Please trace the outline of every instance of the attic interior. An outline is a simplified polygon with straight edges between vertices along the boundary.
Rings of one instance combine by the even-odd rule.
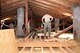
[[[80,1],[78,0],[1,0],[1,7],[0,24],[0,44],[1,42],[0,47],[0,53],[79,53],[80,51],[80,17],[79,19],[80,11]],[[46,35],[46,39],[43,37],[45,36],[44,33],[45,29],[44,31],[44,26],[41,27],[42,21],[42,17],[46,14],[50,15],[54,18],[53,19],[51,22],[51,34],[49,39],[48,37],[49,35],[47,31]],[[23,28],[25,25],[25,29]]]

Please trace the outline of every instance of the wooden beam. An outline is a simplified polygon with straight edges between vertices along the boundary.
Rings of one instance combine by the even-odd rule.
[[[71,25],[65,29],[55,35],[54,37],[57,37],[65,32],[66,32],[70,29],[73,28],[73,24]]]
[[[14,15],[12,14],[16,15],[16,10],[15,12],[16,9],[13,10],[5,12],[1,12],[1,15],[3,16],[10,15]]]
[[[77,5],[75,4],[80,5],[80,0],[68,0],[74,3],[73,5]]]
[[[32,4],[38,6],[42,8],[43,6],[44,10],[46,8],[48,8],[50,7],[39,3],[31,2]],[[49,8],[52,9],[53,11],[54,7],[53,9],[51,8]]]
[[[70,9],[67,8],[60,5],[60,6],[53,3],[49,3],[49,1],[47,2],[43,0],[38,1],[40,0],[38,0],[33,1],[41,4],[42,4],[55,8],[66,12],[70,12]]]
[[[5,1],[1,0],[1,4],[0,2],[1,6],[1,7],[6,4],[7,4]]]
[[[48,9],[55,10],[53,11],[58,11],[59,13],[65,15],[62,13],[65,13],[65,11],[62,11],[58,9],[56,9],[52,7],[39,3],[34,2],[32,1],[31,3],[36,5],[44,7]],[[66,11],[66,13],[67,13],[67,12]]]
[[[53,4],[53,5],[56,4],[57,6],[61,6],[62,8],[65,8],[70,10],[70,7],[72,6],[73,2],[70,2],[70,1],[63,1],[63,0],[61,2],[63,2],[64,4],[61,3],[55,2],[55,0],[51,1],[51,0],[45,0],[45,2],[49,2],[49,3]],[[65,3],[64,2],[65,2]]]
[[[23,1],[25,2],[25,21],[26,31],[26,35],[28,35],[28,0]]]
[[[31,7],[35,14],[41,15],[42,16],[47,13],[51,14],[55,19],[55,17],[58,18],[64,18],[66,17],[61,14],[59,13],[61,12],[56,13],[58,12],[54,10],[54,12],[50,9],[47,8],[46,10],[45,8],[41,6],[37,6],[33,4],[30,4],[34,6],[31,6]]]
[[[45,10],[45,11],[51,11],[51,13],[54,13],[54,12],[60,12],[54,9],[46,8],[45,6],[36,5],[37,4],[31,3],[30,5],[31,5],[31,8],[33,9],[33,8],[40,9],[40,10],[42,9],[42,10]],[[40,9],[40,8],[42,8]],[[39,12],[39,11],[38,11]],[[52,12],[53,11],[53,12]],[[61,13],[61,12],[60,13]]]
[[[3,8],[16,4],[23,2],[25,0],[10,0],[12,1],[7,1],[10,3],[6,3],[8,2],[6,1],[5,0],[6,4],[1,6]],[[14,2],[13,3],[13,1],[14,1]]]
[[[5,13],[6,12],[16,9],[22,6],[24,6],[24,3],[23,5],[24,2],[20,2],[18,5],[17,3],[14,5],[8,6],[1,9],[1,11]]]
[[[13,10],[6,12],[1,12],[1,17],[7,18],[5,17],[15,16],[16,14],[16,9],[13,9]]]
[[[64,5],[65,6],[70,7],[74,4],[73,3],[67,0],[49,0],[52,2],[59,3],[57,4]]]
[[[37,4],[35,5],[45,6],[43,7],[54,9],[60,12],[64,13],[65,12],[70,13],[70,10],[69,12],[59,9],[61,8],[56,8],[46,4],[39,2],[29,1],[32,3]]]
[[[53,9],[47,8],[43,6],[40,6],[35,4],[30,4],[31,6],[32,10],[33,8],[39,9],[43,11],[44,10],[44,11],[47,11],[48,10],[48,12],[51,11],[51,13],[54,13],[56,10],[54,9],[55,11],[52,10]],[[59,12],[57,11],[57,12]],[[38,11],[39,12],[39,11]],[[52,12],[53,11],[53,12]]]

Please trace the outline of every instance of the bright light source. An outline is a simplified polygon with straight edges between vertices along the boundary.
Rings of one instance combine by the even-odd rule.
[[[68,13],[62,13],[63,15],[68,16],[72,16],[72,14]]]
[[[70,17],[73,19],[73,16]]]
[[[4,18],[6,19],[2,19],[5,20],[9,20],[11,18]]]
[[[5,20],[3,21],[8,20],[11,18],[6,18],[1,21]]]

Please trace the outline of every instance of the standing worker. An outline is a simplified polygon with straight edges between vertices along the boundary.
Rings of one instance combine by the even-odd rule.
[[[51,32],[51,22],[53,19],[53,17],[51,15],[47,14],[45,14],[42,18],[42,22],[44,25],[44,37],[45,39],[46,35],[48,29],[49,38],[50,38]]]

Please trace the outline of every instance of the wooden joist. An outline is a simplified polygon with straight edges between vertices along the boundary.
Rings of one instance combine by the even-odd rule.
[[[53,47],[45,47],[47,48],[43,47],[31,47],[30,46],[30,50],[28,46],[27,48],[31,51],[29,51],[29,53],[36,53],[34,52],[44,53],[49,52],[50,53],[54,53],[58,52],[63,53],[75,53],[77,52],[73,52],[70,48],[67,47],[55,47],[57,48]],[[24,46],[20,52],[21,53],[27,52],[28,51],[23,50],[26,48]],[[46,49],[50,49],[48,51],[44,50]],[[67,48],[67,50],[65,49]]]
[[[31,47],[30,53],[33,53],[33,47]]]
[[[72,51],[69,47],[65,47],[66,50],[70,53],[76,53]]]
[[[41,53],[44,53],[43,47],[41,47]]]
[[[24,46],[21,50],[21,52],[23,52],[25,48]]]
[[[16,43],[18,44],[18,47],[25,47],[23,46],[28,47],[42,47],[40,46],[47,47],[70,47],[78,45],[77,44],[66,42],[51,42],[39,41],[40,42],[36,41],[27,41],[25,42],[20,42]],[[36,46],[36,44],[37,44],[37,45]]]
[[[54,49],[52,47],[48,47],[50,48],[50,52],[53,53],[55,53]]]
[[[69,53],[61,47],[59,47],[62,52],[65,53]]]

